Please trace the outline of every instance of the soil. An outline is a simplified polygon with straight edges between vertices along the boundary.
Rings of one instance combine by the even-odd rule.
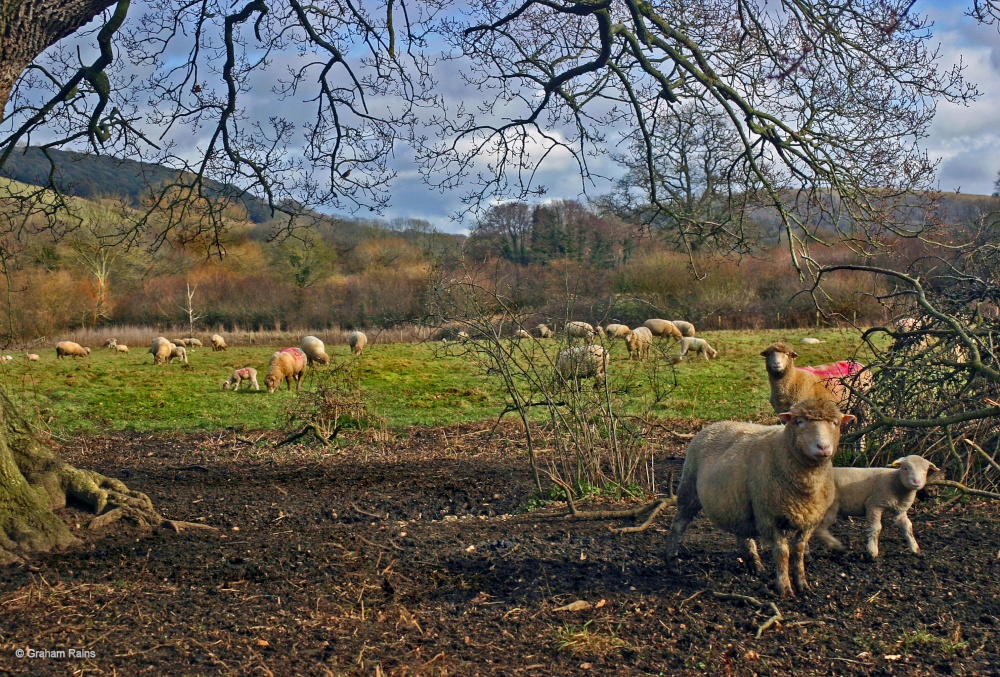
[[[151,498],[166,517],[213,524],[219,531],[146,532],[122,523],[101,534],[86,530],[89,516],[70,507],[63,514],[84,541],[72,551],[39,556],[28,565],[0,570],[0,671],[17,674],[434,675],[662,675],[1000,674],[1000,542],[996,530],[1000,508],[992,503],[933,500],[916,505],[911,518],[924,555],[912,556],[891,524],[882,534],[882,559],[874,564],[859,556],[860,525],[839,522],[835,530],[856,545],[852,553],[837,557],[815,542],[806,568],[814,589],[795,599],[777,599],[767,590],[772,577],[755,577],[736,560],[734,539],[699,518],[688,532],[676,570],[669,570],[662,557],[673,508],[667,508],[645,534],[612,534],[606,520],[567,520],[559,503],[526,514],[520,508],[533,491],[532,477],[514,429],[491,439],[479,425],[441,429],[411,429],[395,440],[356,439],[335,451],[303,446],[270,449],[276,435],[118,436],[82,439],[60,450],[66,460],[122,479]],[[666,436],[658,463],[661,480],[680,466],[684,440]],[[17,651],[54,653],[18,658]]]

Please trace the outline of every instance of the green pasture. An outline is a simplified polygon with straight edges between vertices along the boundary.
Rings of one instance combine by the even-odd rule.
[[[189,431],[287,428],[288,413],[296,409],[297,395],[284,388],[268,396],[263,384],[268,357],[278,346],[231,346],[227,352],[214,352],[208,347],[189,351],[189,364],[154,365],[145,347],[137,347],[127,356],[96,347],[88,359],[56,359],[54,348],[39,350],[41,362],[28,362],[17,352],[13,362],[0,363],[0,383],[13,400],[23,407],[29,419],[56,436],[111,431]],[[770,341],[783,340],[793,343],[800,355],[798,364],[814,364],[852,357],[865,361],[856,332],[835,330],[708,331],[703,335],[720,353],[711,363],[698,358],[671,368],[668,358],[676,353],[675,343],[667,343],[653,353],[663,398],[649,409],[648,383],[643,376],[653,365],[630,363],[621,340],[611,344],[610,386],[626,389],[626,401],[664,417],[754,420],[770,416],[767,381],[760,352]],[[360,359],[349,355],[346,346],[327,347],[334,362],[359,359],[362,390],[371,407],[393,428],[417,424],[433,426],[492,419],[503,409],[504,395],[500,384],[458,345],[444,348],[439,344],[371,344]],[[221,391],[220,384],[235,367],[256,367],[262,390]],[[320,366],[306,375],[302,390],[314,389]],[[806,335],[826,340],[823,344],[808,346],[799,342]],[[562,345],[543,341],[550,356]]]

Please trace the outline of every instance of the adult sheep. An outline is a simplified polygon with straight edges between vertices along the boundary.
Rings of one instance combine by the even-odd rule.
[[[218,334],[214,334],[211,338],[211,342],[213,351],[225,351],[228,347],[225,340],[222,336]]]
[[[568,348],[559,353],[556,364],[556,375],[563,381],[578,380],[588,378],[594,378],[595,388],[605,381],[609,357],[607,351],[600,345],[587,345]]]
[[[627,325],[614,323],[606,326],[605,331],[608,338],[623,338],[627,332],[631,331]]]
[[[760,355],[764,357],[771,390],[770,401],[775,413],[787,412],[793,404],[804,399],[824,397],[843,407],[849,399],[850,390],[844,382],[845,377],[853,379],[856,387],[866,388],[871,382],[871,375],[859,362],[845,361],[812,367],[796,367],[794,359],[799,356],[789,344],[778,342],[767,347]]]
[[[203,347],[202,343],[198,338],[191,337],[184,339],[185,343],[184,345],[188,347]]]
[[[695,326],[690,322],[679,320],[674,320],[670,322],[679,330],[683,337],[695,337],[696,335]]]
[[[172,349],[176,346],[164,337],[158,337],[153,339],[150,348],[148,352],[152,355],[154,364],[161,364],[165,362],[170,358]]]
[[[639,327],[634,330],[631,330],[623,336],[630,355],[630,359],[638,360],[641,359],[647,359],[653,343],[653,336],[651,331],[646,327]]]
[[[89,347],[84,347],[75,342],[69,341],[63,341],[56,344],[57,359],[69,356],[74,357],[79,357],[84,358],[89,356],[91,351]]]
[[[755,539],[760,539],[771,546],[776,572],[777,592],[786,595],[808,589],[804,565],[806,545],[813,532],[823,521],[835,498],[832,458],[839,444],[841,426],[853,420],[853,416],[844,414],[827,398],[812,398],[798,403],[778,417],[787,425],[766,426],[726,420],[703,428],[688,445],[677,495],[677,508],[667,545],[667,557],[671,562],[676,558],[680,540],[693,519],[702,509],[714,525],[736,535],[742,558],[759,573],[763,570]],[[793,557],[791,580],[789,574],[790,553]]]
[[[649,319],[642,325],[650,330],[653,336],[660,337],[667,337],[675,339],[679,341],[683,336],[680,331],[671,321],[659,319]]]
[[[307,336],[302,339],[300,346],[301,350],[305,353],[309,364],[318,363],[325,365],[329,364],[330,359],[325,350],[325,346],[322,340],[314,336]]]
[[[842,543],[828,532],[838,515],[865,517],[868,531],[867,550],[872,559],[879,556],[878,541],[882,526],[881,522],[884,512],[892,517],[906,541],[911,552],[917,554],[919,550],[907,512],[915,500],[917,492],[925,486],[929,471],[939,469],[932,463],[916,454],[897,459],[887,468],[834,468],[834,477],[836,488],[836,498],[816,532],[817,537],[834,550],[844,550]]]
[[[593,339],[595,335],[594,327],[588,323],[580,321],[571,321],[565,325],[564,330],[568,340],[571,344],[575,339],[582,339],[585,341],[589,341]]]
[[[348,336],[348,344],[354,355],[361,355],[368,342],[367,336],[362,331],[352,331]],[[469,335],[467,335],[463,338],[467,339]],[[459,332],[460,335],[465,332]]]
[[[300,348],[291,347],[273,353],[269,362],[265,383],[269,394],[277,390],[283,380],[287,383],[288,390],[291,390],[293,380],[296,385],[296,391],[300,388],[301,380],[305,373],[308,362],[307,357]]]
[[[533,331],[535,336],[542,339],[555,338],[555,331],[547,326],[547,325],[543,323],[536,326]]]

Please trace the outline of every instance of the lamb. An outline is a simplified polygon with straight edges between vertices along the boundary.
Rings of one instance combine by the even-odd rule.
[[[816,532],[817,536],[827,545],[838,552],[844,550],[843,544],[829,532],[829,528],[835,521],[838,515],[865,516],[868,530],[867,551],[873,559],[879,556],[878,541],[882,526],[881,522],[883,513],[888,513],[894,520],[906,541],[911,552],[917,554],[919,550],[907,512],[914,502],[917,492],[924,487],[927,481],[928,471],[938,469],[932,462],[917,455],[911,455],[897,459],[887,468],[834,468],[834,478],[836,486],[836,498]]]
[[[630,354],[630,359],[647,359],[653,343],[653,336],[651,331],[646,327],[639,327],[634,330],[629,330],[623,337]]]
[[[265,382],[269,394],[277,390],[283,379],[287,384],[289,392],[294,379],[298,391],[300,387],[301,381],[305,373],[308,362],[307,357],[300,348],[291,347],[276,352],[271,355]]]
[[[184,339],[185,343],[184,345],[188,347],[202,347],[203,345],[201,341],[196,338],[191,337]]]
[[[787,412],[797,402],[812,398],[825,398],[837,403],[841,400],[821,382],[819,376],[808,371],[796,368],[794,361],[798,355],[788,344],[779,342],[770,345],[760,354],[765,358],[767,371],[771,389],[770,402],[776,414]]]
[[[556,364],[556,374],[562,381],[577,380],[588,378],[594,378],[595,388],[605,381],[609,357],[607,351],[600,345],[586,345],[568,348],[559,353]]]
[[[148,352],[153,355],[153,364],[162,364],[168,360],[175,345],[163,337],[156,337],[152,342]]]
[[[696,335],[695,327],[692,323],[685,321],[673,320],[672,323],[681,333],[683,337],[695,337]]]
[[[228,347],[225,340],[222,336],[218,334],[214,334],[211,338],[211,342],[213,351],[225,351]]]
[[[808,589],[804,564],[806,545],[814,530],[821,524],[835,498],[832,458],[839,444],[841,427],[855,418],[842,412],[827,398],[812,398],[798,403],[778,417],[787,425],[764,426],[757,424],[729,421],[712,424],[698,432],[688,446],[677,496],[677,509],[668,540],[666,553],[669,562],[676,560],[680,540],[693,519],[702,509],[714,525],[736,535],[743,558],[760,574],[763,569],[755,540],[761,539],[770,544],[777,574],[776,581],[778,594],[789,595]],[[790,553],[793,565],[790,581],[789,570]]]
[[[5,362],[13,362],[14,360],[14,356],[10,355],[2,355],[4,356],[0,356],[0,361]]]
[[[324,365],[329,364],[330,359],[325,350],[325,346],[322,340],[314,336],[307,336],[302,339],[300,346],[302,351],[306,354],[309,364],[320,363]]]
[[[674,360],[675,364],[688,357],[688,353],[693,351],[696,354],[701,354],[706,360],[717,357],[718,352],[705,339],[686,336],[679,341],[680,350],[679,354]]]
[[[104,347],[113,350],[117,344],[117,340],[114,338],[109,338],[103,343]]]
[[[825,343],[825,341],[817,338],[811,337],[806,337],[801,339],[801,343],[809,345],[813,345]]]
[[[33,362],[40,361],[40,357],[38,354],[28,353],[26,355],[27,360]]]
[[[244,381],[249,381],[255,390],[259,390],[259,385],[257,379],[257,370],[252,367],[246,367],[239,369],[234,369],[228,379],[224,380],[221,385],[222,390],[227,390],[231,387],[234,392],[239,390],[240,385]]]
[[[353,331],[348,336],[348,343],[352,351],[356,355],[361,355],[368,342],[367,336],[362,331]],[[459,337],[465,339],[469,338],[466,333],[464,337],[460,336],[466,332],[459,332]]]
[[[606,326],[605,329],[607,336],[611,338],[620,338],[625,336],[626,332],[631,331],[627,325],[614,323]]]
[[[643,325],[651,331],[653,336],[664,336],[673,338],[679,341],[683,336],[680,330],[670,321],[659,319],[648,319]]]
[[[522,329],[518,329],[514,335],[514,339],[517,340],[528,339],[532,337],[526,330]]]
[[[538,324],[533,330],[535,334],[538,338],[555,338],[555,332],[545,324]]]
[[[588,342],[594,338],[595,334],[594,327],[588,323],[579,321],[571,321],[566,324],[564,330],[570,344],[576,339],[583,339]]]
[[[189,364],[185,347],[176,345],[171,348],[168,359],[168,363],[172,363],[174,359],[180,359],[185,364]]]
[[[63,341],[56,344],[57,360],[67,356],[78,357],[89,357],[91,350],[89,347],[84,347],[75,342],[69,341]]]
[[[116,344],[115,349],[117,353],[122,354],[129,354],[129,349],[127,345],[121,344]]]

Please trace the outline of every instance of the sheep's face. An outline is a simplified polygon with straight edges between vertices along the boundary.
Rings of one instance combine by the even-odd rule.
[[[925,485],[927,481],[928,471],[938,469],[931,462],[921,457],[914,455],[895,460],[890,466],[899,468],[899,475],[900,481],[904,488],[914,491],[922,489]]]
[[[793,445],[808,459],[816,463],[821,463],[832,458],[839,444],[841,426],[853,421],[855,417],[851,415],[839,415],[839,420],[822,419],[818,420],[798,413],[788,412],[779,415],[779,419],[786,423],[786,434],[792,437]]]
[[[791,350],[784,350],[776,346],[770,346],[760,354],[765,358],[767,371],[771,374],[778,376],[783,375],[786,371],[794,366],[794,360],[798,354]]]
[[[222,382],[221,386],[222,390],[229,390],[231,384],[229,380],[226,380]]]

